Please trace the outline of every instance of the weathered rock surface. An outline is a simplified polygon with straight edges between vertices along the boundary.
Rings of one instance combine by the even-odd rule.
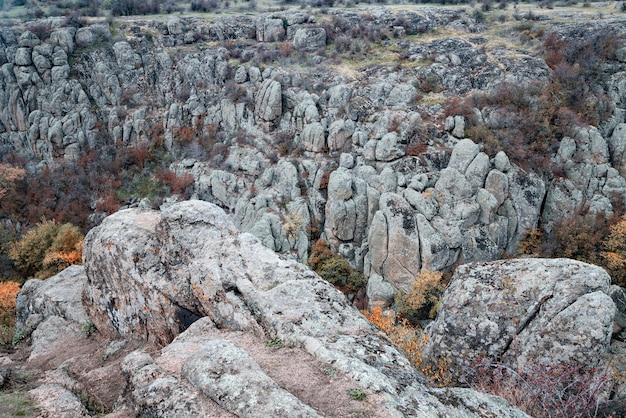
[[[16,312],[16,331],[26,337],[44,321],[54,316],[57,320],[73,322],[81,327],[88,322],[89,318],[82,303],[82,295],[84,286],[87,280],[83,266],[71,266],[60,273],[46,280],[31,279],[23,285],[17,299]]]
[[[617,310],[609,294],[610,277],[599,267],[568,259],[516,259],[512,260],[468,264],[459,267],[445,292],[437,319],[428,328],[430,340],[427,350],[433,357],[450,357],[455,364],[460,367],[480,356],[509,362],[522,368],[530,362],[548,365],[576,362],[589,366],[599,363],[608,349],[613,329],[613,321]]]

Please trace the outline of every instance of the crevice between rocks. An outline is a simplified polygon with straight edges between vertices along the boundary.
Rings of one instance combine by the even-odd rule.
[[[502,349],[501,356],[504,356],[510,347],[515,338],[520,334],[537,315],[542,307],[546,302],[554,297],[553,292],[540,298],[527,312],[525,316],[521,318],[515,333],[508,338],[506,343]]]

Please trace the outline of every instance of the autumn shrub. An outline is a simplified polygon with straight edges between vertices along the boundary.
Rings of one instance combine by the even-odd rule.
[[[14,190],[16,186],[16,182],[21,180],[25,177],[26,173],[24,169],[10,166],[11,165],[0,164],[0,199],[1,199],[10,192]]]
[[[170,189],[171,193],[178,194],[188,197],[191,191],[190,188],[194,180],[192,174],[185,173],[179,176],[174,172],[167,168],[165,168],[156,170],[155,178],[165,185]]]
[[[11,281],[6,281],[4,282],[0,282],[0,346],[5,347],[9,347],[13,339],[15,320],[16,296],[20,289],[19,283]]]
[[[309,266],[321,277],[337,287],[345,293],[353,293],[366,284],[364,276],[358,271],[350,267],[348,261],[340,255],[333,253],[326,241],[319,239],[311,246],[311,255],[309,259]]]
[[[80,263],[82,258],[82,245],[83,235],[76,226],[69,224],[60,224],[53,220],[48,221],[44,219],[29,231],[18,241],[11,245],[10,255],[23,279],[34,277],[45,279],[55,274],[70,265]]]
[[[623,217],[621,221],[613,225],[609,229],[610,233],[607,239],[603,243],[603,250],[601,254],[602,259],[612,279],[613,283],[626,288],[626,217]]]
[[[394,299],[396,310],[399,316],[413,322],[420,319],[434,318],[439,308],[441,298],[445,285],[442,272],[433,272],[426,270],[422,270],[413,281],[408,292],[397,291]]]
[[[575,364],[552,365],[530,364],[521,368],[479,359],[468,370],[469,384],[474,389],[502,397],[518,408],[530,415],[537,418],[562,418],[595,417],[606,396],[611,389],[613,382],[610,367],[588,368]]]
[[[413,156],[417,157],[419,156],[427,151],[428,147],[427,143],[423,142],[412,142],[407,146],[406,151],[406,155],[409,156]]]
[[[365,317],[374,325],[384,332],[389,338],[393,345],[403,352],[415,367],[434,384],[441,387],[453,385],[455,377],[450,368],[451,361],[448,357],[443,357],[434,362],[426,358],[424,354],[424,350],[429,340],[428,335],[417,327],[412,325],[405,319],[398,321],[395,314],[390,310],[383,310],[380,306],[376,306],[370,311],[362,311]]]

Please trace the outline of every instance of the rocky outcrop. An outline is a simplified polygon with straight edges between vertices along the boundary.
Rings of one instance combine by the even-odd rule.
[[[526,234],[537,226],[545,193],[545,185],[540,178],[511,165],[506,155],[502,153],[492,160],[479,150],[479,146],[469,139],[462,139],[456,144],[446,167],[436,172],[425,171],[402,181],[407,184],[403,187],[396,183],[387,188],[395,193],[381,193],[377,206],[378,210],[369,224],[368,247],[365,264],[371,266],[370,277],[374,275],[392,284],[394,288],[406,291],[421,269],[444,270],[460,261],[465,262],[497,259],[507,252],[513,252]],[[381,293],[373,294],[368,292],[369,301],[387,304],[392,300],[381,301]],[[374,188],[382,175],[367,179]],[[330,188],[327,206],[334,202],[334,194]],[[381,286],[368,288],[372,291]]]
[[[82,303],[83,286],[87,280],[83,266],[71,266],[55,276],[46,280],[32,279],[23,285],[16,302],[16,332],[23,337],[28,337],[42,322],[56,317],[55,321],[63,321],[66,325],[69,322],[81,327],[90,321]]]
[[[518,259],[512,260],[467,264],[459,267],[444,294],[438,317],[427,329],[431,339],[426,351],[433,357],[449,357],[463,374],[463,367],[480,356],[509,363],[523,369],[527,364],[558,365],[575,362],[587,366],[594,366],[600,363],[608,349],[611,338],[616,308],[609,294],[610,277],[599,267],[568,259]]]
[[[382,397],[378,416],[408,414],[412,416],[473,416],[485,408],[498,416],[525,416],[498,399],[473,392],[453,389],[437,390],[427,388],[411,364],[335,289],[301,264],[282,259],[251,235],[238,233],[232,221],[216,206],[202,201],[189,201],[172,206],[161,213],[137,209],[125,210],[107,218],[86,236],[84,253],[87,278],[84,301],[91,319],[100,331],[111,336],[146,339],[163,347],[159,354],[133,353],[125,359],[123,369],[128,381],[133,407],[138,413],[151,412],[165,390],[179,394],[166,401],[166,410],[172,413],[177,410],[200,411],[204,395],[237,416],[253,416],[259,409],[270,415],[291,411],[298,416],[318,416],[316,412],[295,396],[276,385],[241,346],[246,336],[301,348],[303,355],[329,365],[349,378],[357,385]]]

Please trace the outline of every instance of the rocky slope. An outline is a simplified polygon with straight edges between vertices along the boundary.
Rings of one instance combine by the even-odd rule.
[[[346,297],[301,264],[278,256],[249,233],[238,233],[232,220],[218,206],[200,201],[178,203],[161,212],[138,209],[120,211],[91,231],[85,242],[85,267],[74,266],[47,281],[29,280],[18,296],[18,331],[32,345],[26,368],[46,371],[32,395],[45,416],[90,416],[75,394],[104,400],[111,417],[131,416],[304,416],[413,416],[417,417],[526,416],[499,398],[461,388],[437,389],[425,385],[425,380],[401,353],[347,301]],[[546,260],[518,260],[500,265],[466,266],[461,273],[480,281],[490,273],[497,277],[504,270],[545,277],[558,270],[558,281],[538,280],[552,298],[539,298],[545,305],[535,321],[529,320],[519,336],[530,335],[558,344],[566,341],[589,361],[599,361],[605,353],[616,306],[605,293],[607,276],[593,266]],[[524,316],[523,306],[536,292],[517,288],[512,276],[508,304],[495,300],[486,302],[491,313],[517,317]],[[454,303],[454,290],[448,290],[443,312],[475,319],[478,325],[461,324],[469,329],[492,330],[469,307]],[[437,353],[444,348],[466,354],[465,348],[451,348],[447,341],[474,343],[471,333],[456,334],[449,332],[433,339]],[[557,357],[542,341],[524,346],[533,358]],[[578,305],[576,324],[588,323],[589,327],[559,327],[557,321]],[[483,332],[480,347],[495,353],[509,336],[487,339]],[[358,388],[367,394],[367,402],[359,403],[346,397],[348,388]],[[556,316],[548,306],[567,299],[572,305]],[[595,301],[607,307],[604,317],[582,305]],[[602,343],[591,348],[573,334]],[[451,326],[452,316],[442,313],[439,322]],[[454,286],[481,286],[461,279]],[[583,285],[589,293],[573,301]],[[84,332],[96,326],[97,334],[85,337]],[[506,319],[497,320],[509,332]],[[604,326],[593,327],[598,319]]]
[[[67,381],[87,384],[98,375],[98,384],[91,387],[93,397],[108,383],[116,386],[119,397],[110,416],[229,416],[361,416],[368,413],[377,416],[526,416],[499,398],[464,389],[430,389],[411,363],[335,289],[301,264],[281,258],[250,234],[237,232],[232,220],[219,208],[207,202],[191,201],[172,206],[161,213],[134,208],[116,213],[90,232],[85,243],[85,267],[72,267],[47,281],[28,281],[18,298],[18,330],[33,341],[28,364],[48,369],[46,384],[30,392],[49,416],[88,416],[75,397],[68,408],[67,393],[76,392]],[[102,357],[118,356],[118,360],[98,366],[98,358],[78,372],[74,366],[82,361],[76,351],[61,349],[72,342],[86,341],[79,331],[89,319],[95,324],[101,344],[110,341]],[[352,404],[346,397],[347,388],[359,388],[367,394],[369,401],[360,405],[363,411],[345,412],[341,402]],[[321,370],[336,378],[320,387],[295,387],[285,374],[294,374],[318,384]],[[153,343],[120,358],[119,350],[134,340]],[[321,389],[330,398],[324,401],[311,393]],[[121,371],[125,384],[121,386],[115,380]],[[60,379],[69,372],[74,379]]]
[[[66,417],[88,416],[105,412],[108,417],[144,416],[223,417],[231,416],[424,417],[526,417],[501,399],[465,388],[431,388],[412,364],[331,285],[297,262],[277,255],[251,234],[238,232],[231,218],[214,204],[194,200],[173,205],[161,212],[143,209],[126,209],[107,218],[85,239],[85,266],[74,266],[49,279],[28,281],[18,295],[18,334],[28,345],[23,345],[27,358],[0,357],[1,376],[10,382],[24,369],[37,379],[29,393],[45,416]],[[608,275],[597,267],[568,260],[528,259],[464,265],[458,271],[444,298],[441,313],[430,329],[431,343],[427,348],[433,357],[451,355],[457,360],[468,359],[482,351],[493,358],[510,356],[518,361],[559,362],[580,357],[589,365],[606,361],[613,322],[620,323],[624,315],[623,296],[609,296]],[[350,389],[365,394],[366,401],[350,400]]]
[[[622,48],[602,67],[605,83],[598,86],[613,104],[610,120],[599,127],[581,127],[562,139],[551,160],[561,175],[549,177],[514,164],[503,151],[488,156],[481,141],[465,138],[465,119],[460,115],[443,118],[443,99],[477,90],[489,91],[506,81],[521,85],[546,82],[552,69],[528,47],[515,47],[510,24],[495,34],[464,11],[421,7],[412,9],[372,8],[350,11],[331,10],[328,14],[291,10],[254,16],[182,17],[95,22],[79,28],[64,26],[64,20],[55,18],[3,28],[0,37],[0,139],[3,145],[45,165],[58,159],[75,160],[87,149],[115,143],[141,147],[158,138],[177,159],[172,170],[193,175],[194,197],[214,202],[232,214],[238,228],[256,235],[266,247],[306,261],[312,238],[319,234],[367,276],[369,303],[388,305],[396,288],[405,290],[420,269],[446,270],[458,263],[492,260],[515,251],[521,239],[541,221],[546,229],[586,204],[593,211],[612,212],[614,196],[626,196],[625,157],[626,50]],[[555,13],[549,25],[567,36],[582,36],[605,28],[624,34],[623,14],[592,22],[582,15],[576,23]],[[497,109],[486,107],[473,112],[488,127],[506,126],[507,120]]]

